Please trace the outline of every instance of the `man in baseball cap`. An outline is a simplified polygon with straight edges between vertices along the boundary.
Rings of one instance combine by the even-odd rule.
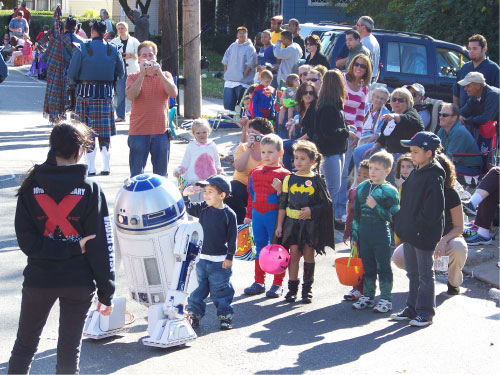
[[[271,34],[271,42],[273,45],[277,43],[277,41],[281,39],[281,32],[285,30],[281,27],[283,20],[283,16],[279,15],[275,15],[277,16],[272,17],[270,21],[271,25],[271,30],[270,28]]]
[[[414,84],[403,86],[409,90],[412,95],[414,103],[414,107],[422,119],[425,129],[427,129],[431,122],[432,116],[431,117],[432,109],[432,103],[424,103],[425,95],[425,90],[424,86],[419,83],[412,83]]]
[[[478,72],[470,72],[463,79],[458,82],[459,86],[463,86],[468,96],[466,103],[460,110],[460,120],[468,129],[472,134],[475,139],[477,139],[480,125],[490,121],[499,121],[499,113],[500,89],[487,84],[482,73]]]

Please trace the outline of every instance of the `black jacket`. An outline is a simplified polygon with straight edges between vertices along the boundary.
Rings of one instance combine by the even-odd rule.
[[[410,139],[417,133],[425,130],[422,120],[417,111],[413,108],[410,108],[400,115],[400,121],[389,136],[384,135],[384,130],[386,129],[388,122],[386,121],[382,127],[381,134],[378,139],[377,142],[390,153],[405,153],[409,151],[408,148],[401,145],[400,141]]]
[[[86,165],[56,166],[49,162],[34,166],[33,178],[28,188],[19,195],[17,205],[15,219],[15,230],[20,248],[28,257],[28,264],[24,271],[24,287],[49,288],[79,286],[88,286],[93,288],[97,285],[99,302],[109,306],[115,290],[114,254],[112,220],[109,215],[105,197],[98,184],[87,178],[87,169]],[[96,234],[96,239],[89,240],[86,244],[86,253],[82,255],[79,242],[83,237]]]
[[[308,56],[305,63],[314,67],[317,65],[322,65],[326,67],[328,69],[330,69],[330,65],[327,59],[324,54],[323,54],[319,51],[317,51],[312,59],[310,53]]]
[[[445,172],[439,163],[435,162],[427,165],[421,169],[415,169],[405,181],[402,186],[400,206],[400,210],[395,219],[395,232],[403,242],[407,242],[419,249],[423,250],[434,251],[436,245],[442,237],[444,226],[444,210],[445,206],[444,197],[444,190],[443,186],[445,177]]]
[[[304,115],[304,116],[300,118],[300,131],[298,137],[300,137],[307,134],[310,140],[314,139],[314,134],[316,106],[316,101],[312,101]]]
[[[337,154],[344,154],[347,149],[349,132],[346,126],[343,110],[332,104],[322,104],[316,109],[314,133],[314,142],[323,156],[329,156]]]

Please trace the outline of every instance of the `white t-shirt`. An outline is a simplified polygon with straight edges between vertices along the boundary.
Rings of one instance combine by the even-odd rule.
[[[362,44],[367,48],[370,50],[372,56],[373,62],[373,67],[372,78],[375,78],[377,75],[379,67],[380,55],[380,47],[378,42],[376,38],[371,34],[370,35],[365,37],[361,39]]]

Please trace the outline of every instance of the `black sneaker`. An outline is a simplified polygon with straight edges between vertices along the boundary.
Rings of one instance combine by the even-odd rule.
[[[466,214],[475,216],[477,215],[477,211],[472,202],[468,201],[464,201],[463,203],[462,201],[463,210],[464,210]]]
[[[432,324],[432,320],[418,315],[417,317],[412,320],[411,320],[409,324],[412,326],[419,327],[426,327]]]
[[[223,319],[225,320],[220,320],[220,330],[231,330],[233,328],[232,325],[232,320],[230,319]]]
[[[458,295],[460,292],[460,287],[456,287],[452,286],[448,281],[447,285],[448,287],[447,294],[450,295]]]
[[[411,314],[410,310],[407,308],[405,308],[405,309],[398,313],[392,314],[391,315],[390,319],[396,321],[409,321],[415,318],[415,314]]]

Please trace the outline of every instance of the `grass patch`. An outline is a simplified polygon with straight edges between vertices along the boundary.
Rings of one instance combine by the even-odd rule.
[[[223,98],[224,79],[220,78],[213,78],[212,72],[206,72],[208,78],[202,78],[202,96],[204,97]]]

